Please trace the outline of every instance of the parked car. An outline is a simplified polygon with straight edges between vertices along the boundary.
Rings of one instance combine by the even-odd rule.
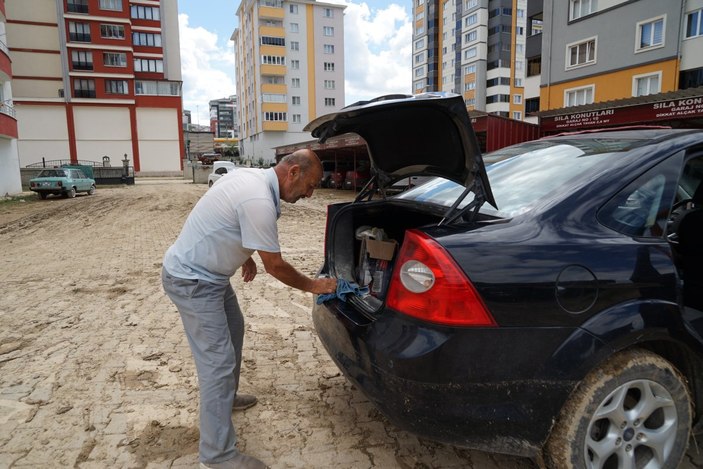
[[[208,186],[211,187],[219,179],[224,175],[235,170],[236,166],[234,162],[228,161],[215,161],[213,164],[213,170],[208,176]]]
[[[645,129],[563,135],[520,144],[485,156],[493,164],[485,167],[461,96],[437,93],[375,102],[348,108],[311,122],[305,129],[321,140],[352,131],[366,140],[377,180],[389,184],[412,173],[436,178],[393,197],[371,199],[361,192],[352,203],[329,205],[324,260],[320,275],[359,282],[359,262],[370,264],[371,277],[388,280],[387,286],[370,284],[372,295],[328,299],[313,307],[313,322],[319,338],[341,371],[397,426],[426,438],[470,448],[540,458],[550,467],[676,467],[684,455],[693,426],[700,428],[703,399],[703,130]],[[364,235],[379,229],[400,246],[386,263],[363,255]]]
[[[364,165],[356,166],[356,169],[348,170],[345,174],[344,182],[343,185],[344,189],[352,190],[350,189],[358,190],[362,189],[367,182],[371,179],[369,167]]]
[[[78,192],[85,192],[89,195],[93,195],[96,190],[96,184],[94,179],[86,177],[84,173],[78,169],[62,168],[43,169],[36,178],[30,179],[30,190],[37,193],[42,199],[46,199],[49,194],[60,195],[71,198],[75,197]]]

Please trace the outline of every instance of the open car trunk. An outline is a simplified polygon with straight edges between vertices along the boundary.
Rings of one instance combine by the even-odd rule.
[[[327,274],[368,287],[369,295],[363,297],[348,295],[347,300],[367,313],[372,314],[382,307],[400,247],[403,242],[406,230],[431,225],[437,225],[442,218],[442,214],[430,212],[427,207],[390,200],[381,200],[362,203],[331,205],[329,215],[331,219],[327,234],[328,258],[326,264]],[[385,240],[371,239],[365,236],[371,233],[378,234],[381,229],[385,235]]]

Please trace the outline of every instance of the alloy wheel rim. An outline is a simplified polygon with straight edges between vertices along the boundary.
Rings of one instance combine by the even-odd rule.
[[[676,441],[678,422],[678,417],[674,401],[670,393],[662,385],[650,380],[632,380],[620,386],[612,392],[601,402],[589,424],[585,442],[584,453],[586,468],[645,468],[661,468],[667,460]]]

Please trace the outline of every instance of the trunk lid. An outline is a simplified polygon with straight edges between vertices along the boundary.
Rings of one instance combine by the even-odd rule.
[[[412,176],[439,176],[467,187],[450,212],[472,191],[475,195],[473,209],[477,210],[484,201],[496,206],[490,187],[476,137],[462,97],[455,94],[437,92],[414,95],[391,95],[353,104],[338,111],[318,118],[309,123],[304,130],[309,132],[322,143],[332,137],[348,133],[356,133],[366,141],[373,175],[371,182],[385,195],[385,189],[400,179]]]

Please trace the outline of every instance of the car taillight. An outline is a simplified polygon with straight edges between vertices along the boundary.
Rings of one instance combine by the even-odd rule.
[[[404,242],[397,257],[394,271],[386,299],[388,307],[410,316],[426,321],[453,326],[496,326],[495,322],[472,284],[445,249],[424,233],[414,230],[406,231]]]
[[[30,182],[30,187],[35,187],[35,182]]]

